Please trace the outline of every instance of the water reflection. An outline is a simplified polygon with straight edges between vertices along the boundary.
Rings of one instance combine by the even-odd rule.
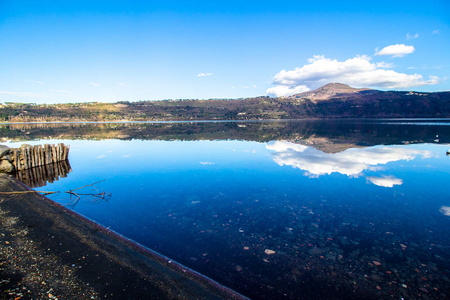
[[[408,161],[420,156],[427,158],[431,157],[431,151],[411,149],[404,147],[384,147],[356,148],[348,149],[338,153],[325,153],[312,147],[304,146],[289,142],[279,141],[267,143],[266,148],[273,151],[272,156],[274,161],[281,166],[286,165],[306,171],[308,176],[313,176],[328,175],[332,173],[338,173],[349,176],[360,176],[365,170],[392,162],[402,160]]]
[[[446,216],[450,216],[450,207],[446,206],[442,206],[440,210],[440,212]]]
[[[395,144],[433,143],[439,135],[439,143],[450,143],[450,126],[445,126],[441,124],[450,124],[450,120],[429,120],[426,126],[414,125],[424,123],[416,121],[405,122],[401,120],[392,120],[388,123],[375,120],[298,120],[296,121],[263,121],[241,122],[154,122],[128,123],[44,123],[22,124],[0,124],[0,141],[26,141],[38,139],[74,139],[103,140],[110,139],[131,140],[135,139],[144,140],[225,140],[229,139],[253,141],[288,140],[299,142],[308,145],[327,153],[333,153],[340,152],[346,149],[361,146],[370,146],[382,144],[390,145]]]
[[[68,160],[62,161],[32,168],[21,170],[15,172],[15,177],[28,186],[32,188],[38,187],[42,187],[47,185],[47,183],[52,183],[59,180],[61,178],[65,178],[72,170]]]
[[[403,180],[395,177],[393,176],[385,176],[379,177],[371,176],[367,176],[366,179],[370,182],[378,186],[387,187],[391,188],[395,185],[401,185],[403,184]]]
[[[104,130],[97,126],[64,127],[60,132],[76,133],[75,140],[61,141],[71,145],[71,164],[76,168],[68,177],[42,189],[63,191],[105,179],[101,186],[113,195],[111,202],[89,203],[81,200],[74,210],[138,242],[241,292],[254,299],[415,299],[419,298],[446,299],[450,293],[450,214],[448,184],[450,161],[444,154],[449,145],[440,145],[433,142],[438,131],[441,142],[448,139],[450,126],[444,128],[400,125],[390,128],[377,125],[319,122],[261,123],[244,124],[183,124],[105,125]],[[101,141],[85,140],[93,137],[114,139]],[[430,144],[413,145],[425,140]]]

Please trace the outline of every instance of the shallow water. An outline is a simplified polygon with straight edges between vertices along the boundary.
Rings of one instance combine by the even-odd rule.
[[[96,187],[113,195],[109,201],[100,201],[84,196],[75,204],[64,194],[53,196],[54,200],[72,207],[77,212],[252,298],[265,299],[284,298],[288,299],[415,298],[444,298],[450,296],[450,195],[448,185],[450,177],[450,157],[446,156],[450,141],[449,122],[445,120],[421,122],[372,121],[344,121],[163,124],[87,124],[23,127],[16,125],[0,125],[6,139],[28,141],[35,144],[63,142],[71,146],[69,159],[72,170],[67,176],[38,190],[64,191],[103,180]],[[17,141],[6,143],[13,146],[23,143]]]

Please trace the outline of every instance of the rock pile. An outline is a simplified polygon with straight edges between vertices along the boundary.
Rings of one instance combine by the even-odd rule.
[[[12,150],[8,147],[4,145],[0,145],[0,173],[10,173],[14,171],[15,169],[12,163],[13,159],[11,155],[12,154]]]

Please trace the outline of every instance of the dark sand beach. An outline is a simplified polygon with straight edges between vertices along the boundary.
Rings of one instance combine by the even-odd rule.
[[[0,195],[0,299],[96,299],[100,298],[115,299],[244,299],[246,298],[189,269],[138,245],[95,223],[36,193]],[[30,191],[25,185],[8,175],[0,173],[0,192]]]

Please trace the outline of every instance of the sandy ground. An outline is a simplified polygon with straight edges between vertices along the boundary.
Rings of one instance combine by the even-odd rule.
[[[177,299],[245,299],[242,296],[168,259],[135,244],[130,241],[36,193],[0,195],[0,299]],[[8,175],[0,174],[0,192],[27,191],[27,187]]]

